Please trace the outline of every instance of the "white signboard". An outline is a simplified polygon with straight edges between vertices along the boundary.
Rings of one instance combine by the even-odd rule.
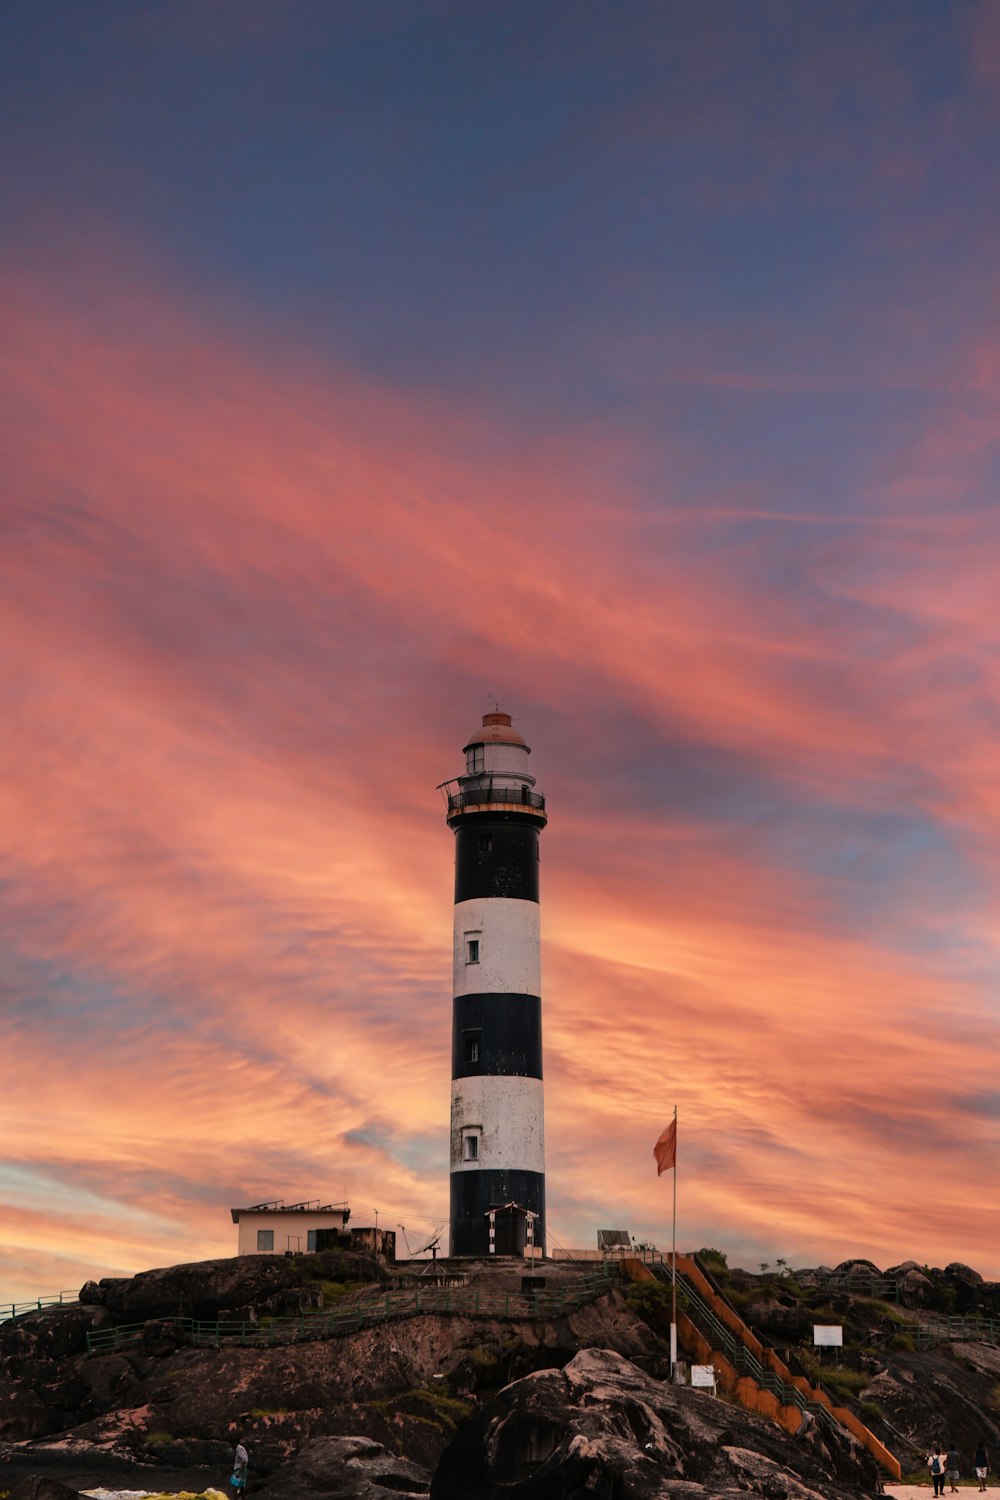
[[[691,1369],[691,1386],[713,1389],[716,1383],[714,1365],[700,1365],[692,1364]]]
[[[841,1347],[843,1343],[843,1332],[842,1325],[814,1325],[813,1332],[813,1338],[814,1346],[821,1347]]]

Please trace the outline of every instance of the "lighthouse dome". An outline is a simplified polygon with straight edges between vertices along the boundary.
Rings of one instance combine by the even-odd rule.
[[[523,738],[512,726],[511,715],[498,711],[483,715],[483,721],[464,748],[467,775],[489,774],[516,787],[523,785],[534,786],[534,778],[529,774],[527,766],[530,750]]]
[[[522,747],[530,754],[530,749],[523,738],[512,726],[511,716],[506,713],[496,711],[483,715],[482,725],[477,727],[463,749],[465,753],[473,746],[502,744]]]

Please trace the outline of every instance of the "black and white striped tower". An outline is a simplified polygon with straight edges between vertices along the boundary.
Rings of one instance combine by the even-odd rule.
[[[456,834],[451,1137],[451,1255],[482,1256],[494,1250],[492,1211],[518,1206],[506,1219],[519,1219],[528,1241],[545,1254],[544,1134],[540,981],[539,834],[546,823],[545,802],[528,770],[529,748],[505,712],[487,713],[465,748],[466,774],[442,785],[447,799],[447,822]]]

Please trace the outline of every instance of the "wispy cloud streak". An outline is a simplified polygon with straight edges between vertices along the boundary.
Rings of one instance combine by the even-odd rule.
[[[398,392],[280,344],[263,350],[120,266],[115,277],[5,274],[4,499],[0,525],[0,632],[5,730],[0,747],[1,1135],[8,1186],[37,1173],[38,1191],[12,1190],[0,1260],[17,1291],[44,1281],[231,1249],[231,1201],[325,1193],[413,1220],[445,1217],[451,844],[432,788],[456,768],[463,736],[496,688],[533,742],[553,811],[543,842],[548,1135],[552,1226],[562,1243],[589,1238],[600,1219],[654,1235],[663,1227],[650,1150],[670,1106],[680,1103],[685,1240],[724,1233],[737,1255],[966,1259],[995,1274],[996,1222],[961,1211],[989,1177],[999,1139],[994,1090],[998,784],[989,748],[998,718],[994,526],[982,489],[996,435],[991,351],[969,350],[982,393],[971,416],[964,383],[919,441],[885,456],[881,480],[845,526],[801,519],[722,490],[695,506],[681,483],[648,485],[644,440],[611,424],[520,435],[475,406]]]

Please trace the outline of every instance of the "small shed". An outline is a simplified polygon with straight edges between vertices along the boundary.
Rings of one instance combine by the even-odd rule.
[[[288,1205],[279,1199],[252,1205],[246,1208],[231,1208],[232,1220],[238,1227],[238,1255],[311,1252],[330,1247],[336,1236],[346,1234],[351,1211],[347,1203],[325,1204],[318,1199]]]

